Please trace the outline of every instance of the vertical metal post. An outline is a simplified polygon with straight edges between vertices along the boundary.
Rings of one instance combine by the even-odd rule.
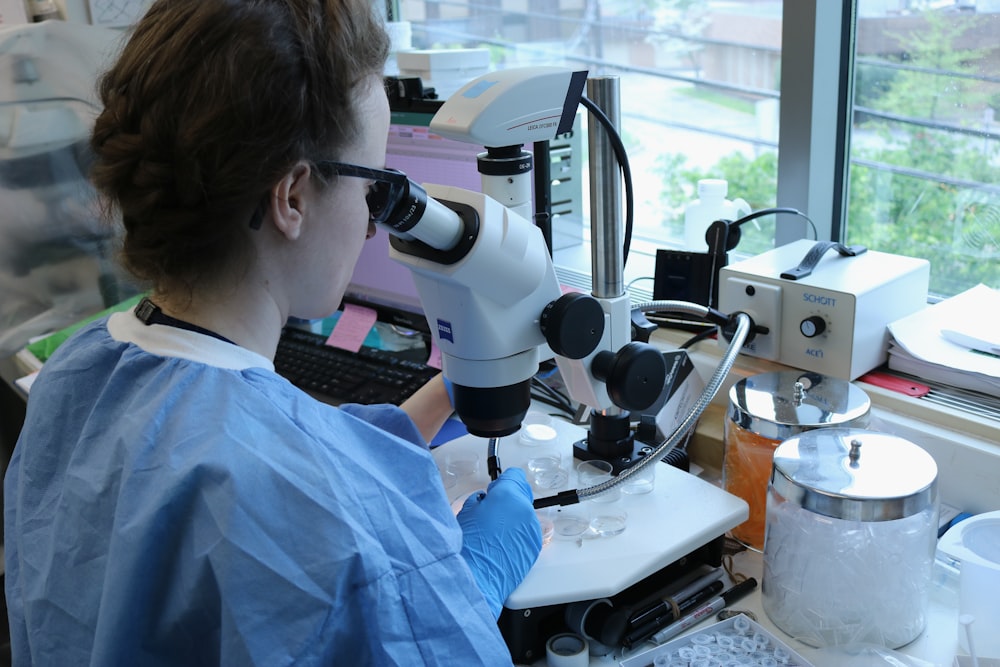
[[[622,186],[620,169],[606,131],[591,115],[588,126],[592,276],[593,297],[602,298],[613,298],[624,294],[624,266],[623,249],[624,235],[622,209]],[[617,130],[620,126],[620,80],[616,77],[592,77],[587,80],[587,96],[609,119]]]

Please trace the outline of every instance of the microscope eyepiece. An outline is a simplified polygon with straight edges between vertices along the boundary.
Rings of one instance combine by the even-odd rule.
[[[428,196],[423,187],[409,179],[400,172],[395,172],[401,178],[375,181],[366,199],[373,222],[393,235],[405,240],[418,240],[435,249],[445,251],[453,249],[462,240],[465,224],[456,213],[436,200]]]

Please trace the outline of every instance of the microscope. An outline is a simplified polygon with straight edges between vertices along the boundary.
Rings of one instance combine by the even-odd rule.
[[[531,155],[522,149],[525,143],[550,140],[569,130],[581,103],[596,117],[608,115],[583,93],[585,86],[607,102],[609,97],[587,73],[552,66],[504,70],[474,79],[445,102],[431,122],[431,131],[446,137],[485,146],[478,159],[484,193],[414,182],[378,194],[390,199],[380,225],[390,233],[390,257],[410,268],[434,340],[441,352],[443,374],[453,383],[455,411],[468,428],[470,440],[489,439],[489,477],[499,474],[498,442],[518,432],[531,404],[530,383],[541,363],[554,357],[571,398],[590,409],[589,430],[565,424],[575,459],[601,458],[615,463],[614,479],[589,487],[536,498],[535,508],[561,508],[601,495],[647,466],[656,464],[687,435],[719,388],[752,326],[745,315],[729,317],[700,305],[672,301],[633,305],[624,289],[598,275],[613,264],[619,278],[623,267],[619,201],[595,207],[594,196],[614,191],[622,179],[614,156],[591,145],[592,230],[597,216],[605,218],[602,230],[591,231],[596,253],[593,293],[562,292],[542,231],[529,220]],[[745,502],[676,468],[657,466],[659,490],[635,501],[628,531],[610,540],[548,545],[522,584],[509,596],[499,623],[516,662],[539,658],[539,641],[563,624],[569,607],[602,599],[611,607],[638,599],[702,563],[720,562],[722,534],[745,520],[748,513]],[[667,372],[663,353],[647,343],[633,340],[633,313],[649,308],[706,317],[732,330],[732,345],[687,417],[660,444],[636,457],[629,414],[652,405],[661,396]],[[604,172],[595,176],[594,162],[604,162]]]
[[[627,295],[605,300],[577,292],[562,293],[542,232],[530,220],[532,155],[522,148],[526,143],[549,140],[572,129],[588,73],[552,67],[510,69],[485,76],[462,89],[442,106],[431,123],[432,131],[451,139],[484,145],[478,160],[484,193],[410,182],[407,196],[399,199],[388,224],[392,257],[411,269],[421,301],[442,357],[443,372],[453,383],[456,412],[473,435],[495,439],[517,431],[530,405],[530,382],[541,362],[554,357],[572,398],[594,409],[596,432],[612,432],[609,422],[620,427],[610,438],[631,452],[627,411],[645,409],[660,396],[667,369],[662,355],[648,343],[632,342],[630,311]],[[406,222],[407,230],[392,222],[407,218],[415,207],[422,211],[419,223]]]

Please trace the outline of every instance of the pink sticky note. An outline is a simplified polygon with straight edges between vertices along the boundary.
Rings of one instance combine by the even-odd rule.
[[[430,354],[428,360],[426,361],[426,365],[440,370],[442,367],[441,352],[437,345],[432,340],[431,345]]]
[[[329,345],[353,352],[358,352],[372,327],[377,319],[377,314],[374,310],[352,304],[345,304],[341,314],[326,342]]]

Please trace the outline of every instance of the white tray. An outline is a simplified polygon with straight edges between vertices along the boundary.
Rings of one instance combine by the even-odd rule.
[[[808,661],[771,633],[745,615],[739,615],[716,623],[701,630],[684,635],[644,652],[619,661],[620,667],[648,667],[654,664],[656,656],[677,654],[683,649],[698,650],[699,645],[709,647],[717,643],[715,638],[720,635],[729,636],[737,632],[736,627],[737,620],[741,618],[749,623],[749,629],[734,636],[735,643],[739,643],[744,639],[752,640],[757,636],[762,637],[763,648],[758,650],[775,658],[778,667],[814,667]],[[679,655],[677,665],[695,664],[694,659],[681,663]],[[745,664],[754,664],[751,660]],[[725,659],[722,664],[727,664]]]

